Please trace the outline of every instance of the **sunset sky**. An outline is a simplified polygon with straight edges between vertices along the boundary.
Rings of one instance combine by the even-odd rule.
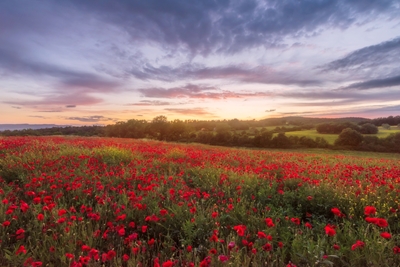
[[[109,124],[130,119],[150,119],[162,114],[170,119],[256,119],[287,116],[340,117],[362,117],[373,118],[400,114],[400,0],[271,0],[265,1],[247,0],[0,0],[0,123],[79,124]]]

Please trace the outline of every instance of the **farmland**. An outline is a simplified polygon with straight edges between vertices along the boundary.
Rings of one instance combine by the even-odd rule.
[[[317,132],[315,128],[310,130],[294,131],[284,133],[288,136],[299,136],[297,137],[306,136],[314,139],[317,137],[321,137],[325,139],[329,144],[333,145],[335,141],[338,137],[338,134],[322,134]],[[376,134],[369,134],[364,136],[375,136],[379,138],[385,138],[389,136],[391,134],[395,134],[400,132],[400,129],[396,127],[392,127],[392,129],[383,129],[382,127],[378,127],[380,131]]]
[[[110,138],[42,137],[7,137],[0,140],[0,266],[202,266],[400,266],[400,227],[399,223],[400,161],[397,156],[371,157],[362,154],[346,155],[330,153],[233,149],[190,144],[178,144],[152,141]]]

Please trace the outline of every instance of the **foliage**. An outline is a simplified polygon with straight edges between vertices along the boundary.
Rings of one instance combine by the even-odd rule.
[[[338,138],[335,142],[335,146],[348,146],[355,147],[359,145],[363,140],[363,136],[359,132],[349,128],[345,128],[340,134]]]
[[[0,266],[250,266],[400,266],[400,204],[398,199],[400,170],[398,160],[352,156],[219,148],[197,145],[172,144],[161,142],[110,138],[12,137],[0,140]],[[389,137],[387,143],[400,146],[400,134]],[[265,140],[270,140],[270,135],[265,135]],[[312,142],[303,138],[302,142]]]

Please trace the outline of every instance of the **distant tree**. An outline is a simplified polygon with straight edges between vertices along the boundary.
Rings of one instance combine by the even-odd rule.
[[[259,147],[270,147],[271,145],[272,136],[273,136],[271,132],[267,131],[265,131],[259,134],[254,137],[253,142],[254,146]]]
[[[166,116],[161,115],[154,118],[153,119],[150,124],[150,134],[157,138],[159,140],[164,140],[168,131],[169,124]]]
[[[277,148],[290,148],[292,144],[291,143],[290,139],[284,134],[286,133],[278,133],[278,135],[273,138],[272,141],[271,140],[273,146]]]
[[[303,136],[299,138],[298,144],[303,147],[313,148],[318,147],[318,143],[313,139],[309,137]]]
[[[366,124],[361,125],[360,132],[363,134],[377,134],[379,130],[378,131],[378,127],[374,126],[376,125],[370,123],[366,123]]]
[[[390,129],[390,125],[386,123],[384,124],[382,124],[382,128],[385,129],[389,130]]]
[[[335,142],[335,146],[350,146],[355,147],[359,145],[363,140],[363,138],[362,134],[352,129],[348,128],[345,128],[340,134],[338,138]]]

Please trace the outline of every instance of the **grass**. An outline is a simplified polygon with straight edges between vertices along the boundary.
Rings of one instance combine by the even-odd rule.
[[[338,136],[338,134],[322,134],[317,132],[315,128],[310,130],[304,130],[300,131],[286,132],[286,136],[299,136],[297,137],[306,136],[314,139],[317,137],[321,137],[325,139],[329,144],[334,144],[334,143]],[[384,129],[381,127],[379,127],[379,132],[376,134],[372,134],[367,136],[376,136],[379,138],[385,138],[387,137],[391,134],[399,133],[400,132],[400,128],[395,127],[391,127],[391,129]]]

